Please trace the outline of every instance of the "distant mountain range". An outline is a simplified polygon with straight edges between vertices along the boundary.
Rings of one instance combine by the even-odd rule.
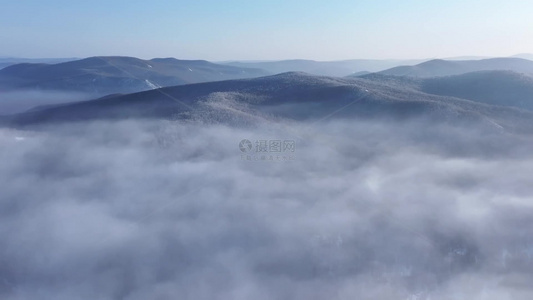
[[[427,78],[432,77],[456,75],[479,71],[500,70],[512,71],[522,73],[533,74],[533,61],[519,58],[491,58],[493,59],[470,60],[460,61],[438,60],[433,60],[425,62],[412,66],[400,66],[386,70],[378,72],[384,75],[405,76]]]
[[[111,57],[95,57],[59,63],[24,63],[12,65],[0,70],[0,91],[33,90],[76,92],[89,94],[93,98],[116,93],[125,94],[176,85],[258,77],[287,72],[302,72],[325,76],[343,76],[347,74],[354,76],[363,76],[376,71],[383,75],[406,76],[424,78],[455,75],[486,70],[505,70],[523,73],[533,74],[533,61],[517,58],[502,58],[471,60],[432,60],[409,66],[389,67],[405,63],[417,63],[421,61],[379,60],[355,60],[324,62],[305,60],[294,60],[267,62],[238,62],[218,64],[200,60],[180,60],[172,58],[159,58],[146,60],[130,57],[109,56]]]
[[[173,58],[145,60],[129,57],[94,57],[57,64],[31,63],[18,64],[0,70],[0,88],[6,91],[19,90],[46,90],[83,92],[95,95],[94,100],[54,105],[42,101],[40,106],[23,113],[2,117],[1,121],[10,126],[35,125],[48,123],[103,119],[148,118],[219,120],[223,122],[264,117],[283,118],[295,120],[308,119],[318,120],[329,114],[344,117],[360,117],[385,116],[389,118],[428,117],[444,120],[475,120],[493,127],[514,131],[533,128],[533,76],[533,61],[517,58],[504,58],[461,61],[434,60],[411,66],[396,67],[376,73],[358,72],[358,76],[338,77],[318,76],[300,72],[290,72],[272,76],[263,76],[276,70],[273,66],[284,68],[331,66],[336,64],[304,61],[280,62],[256,62],[237,66],[216,64],[205,61],[178,60]],[[266,64],[271,67],[269,71],[241,66]]]
[[[78,60],[78,58],[24,58],[4,57],[0,57],[0,69],[4,68],[11,65],[23,63],[44,63],[53,64],[65,62],[69,61]]]
[[[268,61],[262,62],[227,62],[224,64],[238,67],[257,68],[262,69],[271,73],[276,74],[288,72],[303,72],[316,75],[341,77],[364,72],[376,72],[402,65],[410,65],[419,63],[426,60],[377,60],[355,59],[353,60],[330,61],[296,60]]]
[[[385,71],[397,67],[401,67],[390,72],[406,72],[401,70],[406,66],[410,66],[431,61],[453,61],[451,62],[490,60],[490,57],[474,56],[463,56],[461,57],[453,57],[442,59],[419,59],[401,60],[395,59],[385,60],[359,59],[332,61],[318,61],[297,59],[293,60],[269,61],[245,61],[223,62],[223,64],[231,65],[241,67],[257,68],[265,70],[273,74],[277,74],[287,72],[303,72],[316,75],[340,77],[353,75],[356,76],[368,73]],[[533,60],[533,54],[518,54],[510,58],[520,58]],[[449,73],[444,75],[452,75],[469,72],[484,70],[486,69],[472,69],[467,71],[453,74]],[[392,75],[406,75],[404,74],[389,74]],[[412,77],[417,75],[408,75]],[[435,76],[443,76],[439,74]],[[496,69],[501,71],[501,68]],[[428,76],[433,76],[429,73]]]
[[[512,57],[525,59],[532,60],[533,60],[533,54],[529,53],[520,53],[522,54],[517,54],[512,56]]]
[[[318,120],[333,114],[337,117],[356,117],[363,118],[380,116],[390,118],[423,117],[450,122],[476,122],[500,130],[533,132],[533,112],[502,106],[493,106],[494,100],[474,99],[469,100],[445,95],[451,93],[446,85],[454,84],[454,80],[461,81],[461,78],[449,78],[442,82],[443,88],[436,88],[440,82],[424,81],[399,77],[393,77],[376,74],[361,78],[342,78],[324,77],[292,72],[278,75],[258,78],[204,83],[170,87],[126,95],[111,96],[100,99],[70,104],[39,108],[23,113],[3,118],[3,122],[11,126],[23,126],[62,122],[74,122],[86,120],[135,118],[197,119],[205,121],[238,122],[253,122],[255,118],[282,118],[296,120]],[[508,76],[511,82],[519,79],[519,75],[508,73],[480,73],[468,75],[470,78]],[[530,107],[529,103],[522,107]],[[429,94],[433,92],[442,94]]]
[[[183,84],[265,76],[269,74],[263,70],[222,65],[200,60],[180,60],[172,58],[163,58],[146,60],[130,57],[93,57],[84,59],[55,64],[35,63],[26,63],[13,65],[0,70],[0,90],[7,90],[26,89],[72,91],[83,92],[99,96],[115,93],[130,93],[162,87]]]

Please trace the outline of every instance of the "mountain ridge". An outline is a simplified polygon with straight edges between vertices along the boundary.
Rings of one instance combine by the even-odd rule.
[[[74,91],[88,92],[98,96],[116,93],[129,93],[161,87],[191,83],[264,76],[269,74],[262,70],[220,65],[201,60],[181,60],[168,58],[145,60],[133,57],[121,56],[102,56],[87,58],[55,64],[35,64],[27,63],[13,65],[0,70],[0,89],[7,90],[28,89]]]
[[[331,114],[344,118],[364,118],[383,117],[397,119],[416,117],[426,117],[457,122],[481,122],[488,126],[513,131],[532,130],[533,113],[515,108],[491,105],[454,97],[428,94],[414,88],[403,88],[382,82],[361,78],[340,78],[321,76],[315,76],[299,72],[291,72],[259,78],[221,81],[168,87],[125,95],[119,95],[71,104],[45,108],[11,116],[4,119],[9,126],[29,126],[42,124],[72,122],[103,119],[156,118],[170,119],[219,118],[232,111],[250,111],[255,114],[293,120],[319,120]],[[234,114],[230,119],[238,118]]]
[[[413,66],[401,66],[378,72],[379,73],[384,75],[405,76],[424,78],[457,75],[479,71],[502,70],[515,71],[513,72],[533,74],[533,61],[525,59],[508,57],[510,58],[495,58],[476,60],[462,60],[455,61],[439,59],[430,60]]]

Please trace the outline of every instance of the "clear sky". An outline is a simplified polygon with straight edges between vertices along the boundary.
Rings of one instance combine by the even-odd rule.
[[[332,60],[356,58],[423,58],[460,56],[464,55],[503,56],[533,51],[533,0],[331,0],[327,1],[305,0],[193,0],[187,1],[139,0],[0,0],[0,56],[33,57],[83,57],[99,55],[124,55],[144,58],[163,57],[175,57],[184,59],[231,60],[266,60],[299,58],[321,60]]]

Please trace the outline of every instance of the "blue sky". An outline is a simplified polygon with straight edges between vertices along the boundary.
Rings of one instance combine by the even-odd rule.
[[[460,56],[464,55],[503,56],[533,51],[533,1],[523,0],[494,1],[490,0],[374,0],[356,1],[272,0],[266,1],[220,0],[173,1],[101,0],[85,1],[69,0],[0,0],[0,56],[35,57],[82,57],[100,55],[126,55],[144,58],[163,57],[174,57],[186,59],[231,60],[262,60],[299,58],[321,60],[332,60],[356,58],[420,58]]]

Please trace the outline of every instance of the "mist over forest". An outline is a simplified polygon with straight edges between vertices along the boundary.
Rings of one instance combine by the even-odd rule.
[[[172,299],[177,295],[186,299],[452,299],[457,296],[478,299],[528,299],[533,293],[531,288],[533,241],[528,233],[533,221],[530,199],[533,186],[528,171],[533,165],[530,137],[504,133],[493,129],[436,124],[424,119],[401,121],[328,119],[320,122],[274,122],[265,118],[244,126],[229,125],[206,118],[192,121],[137,120],[80,122],[75,124],[42,126],[35,130],[2,129],[1,133],[0,170],[2,197],[1,207],[0,293],[4,299]],[[254,142],[262,140],[294,140],[293,160],[264,159],[259,157],[248,160],[238,145],[244,138]]]

